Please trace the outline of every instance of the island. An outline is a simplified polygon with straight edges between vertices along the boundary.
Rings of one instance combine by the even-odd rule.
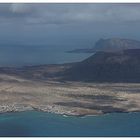
[[[136,48],[130,49],[129,48],[118,51],[109,52],[101,50],[97,52],[88,58],[80,62],[61,64],[53,64],[33,66],[27,66],[18,68],[14,67],[0,67],[0,113],[11,112],[18,112],[23,111],[34,110],[54,113],[66,115],[82,116],[87,115],[99,115],[107,113],[120,112],[139,112],[140,110],[140,49]]]
[[[117,52],[122,51],[128,49],[140,49],[140,41],[131,39],[119,38],[109,38],[107,39],[99,39],[93,46],[93,47],[89,48],[85,48],[81,49],[83,48],[78,49],[80,48],[76,49],[67,51],[67,53],[94,53],[98,51],[111,52],[115,52],[119,51]]]

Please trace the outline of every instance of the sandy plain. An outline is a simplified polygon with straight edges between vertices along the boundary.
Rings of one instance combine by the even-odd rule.
[[[57,114],[72,115],[78,116],[89,115],[97,115],[106,113],[119,112],[136,112],[140,111],[140,83],[95,83],[73,82],[66,82],[50,81],[52,80],[45,81],[31,80],[13,75],[4,74],[0,74],[0,113],[9,112],[14,112],[32,110],[57,113]]]

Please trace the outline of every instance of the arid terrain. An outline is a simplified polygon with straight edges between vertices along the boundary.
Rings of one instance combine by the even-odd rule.
[[[69,63],[61,64],[54,64],[30,66],[25,66],[20,68],[12,67],[0,67],[0,112],[3,112],[33,110],[51,112],[68,115],[78,115],[76,116],[101,114],[115,112],[133,112],[140,111],[140,49],[129,49],[118,52],[98,52],[94,54],[86,59],[80,62]],[[115,40],[111,40],[116,44],[121,44],[122,40],[121,41]],[[132,42],[128,40],[128,47],[130,42]],[[138,46],[137,43],[136,41],[136,46]]]
[[[49,81],[51,80],[45,81],[31,80],[17,76],[5,74],[0,74],[0,113],[8,112],[12,112],[30,110],[36,110],[41,111],[52,112],[60,114],[81,116],[86,115],[95,115],[114,112],[131,112],[140,111],[140,84],[130,83],[102,83],[95,83],[73,82],[67,82]]]

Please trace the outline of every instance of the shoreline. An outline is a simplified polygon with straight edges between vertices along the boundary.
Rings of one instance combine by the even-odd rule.
[[[60,111],[58,114],[58,112],[50,111],[52,110],[44,111],[40,109],[31,108],[29,109],[25,108],[21,110],[19,110],[15,109],[17,110],[3,111],[4,112],[0,111],[0,115],[5,114],[15,113],[28,112],[32,111],[39,112],[49,113],[57,115],[60,115],[64,117],[80,117],[81,118],[96,116],[109,115],[113,113],[123,113],[121,114],[126,113],[140,113],[140,111],[136,111],[124,112],[111,112],[107,113],[95,114],[85,114],[83,115],[79,114],[75,114],[71,113],[73,114],[68,113],[64,112],[66,113]]]
[[[54,115],[52,114],[56,115],[60,115],[66,118],[73,117],[79,118],[94,117],[98,117],[108,115],[116,113],[114,114],[116,114],[120,113],[118,114],[129,114],[136,113],[140,113],[140,111],[126,112],[113,112],[109,113],[97,114],[93,114],[87,115],[89,114],[85,115],[74,115],[70,114],[72,115],[62,114],[61,113],[59,114],[54,112],[40,111],[36,110],[32,109],[34,110],[30,110],[18,111],[14,111],[4,112],[0,112],[0,115],[11,114],[12,113],[16,113],[31,112],[37,112],[48,113]]]

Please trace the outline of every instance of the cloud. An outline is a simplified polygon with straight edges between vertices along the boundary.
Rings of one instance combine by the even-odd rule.
[[[111,23],[116,22],[139,22],[140,20],[140,4],[89,4],[24,4],[17,3],[13,4],[0,4],[0,19],[7,20],[10,22],[15,22],[20,20],[23,24],[29,24],[27,25],[34,24],[61,24],[82,23],[89,23],[106,22]]]
[[[11,4],[10,9],[13,13],[25,13],[29,11],[30,9],[30,8],[27,4],[23,4],[19,3],[20,4]]]

